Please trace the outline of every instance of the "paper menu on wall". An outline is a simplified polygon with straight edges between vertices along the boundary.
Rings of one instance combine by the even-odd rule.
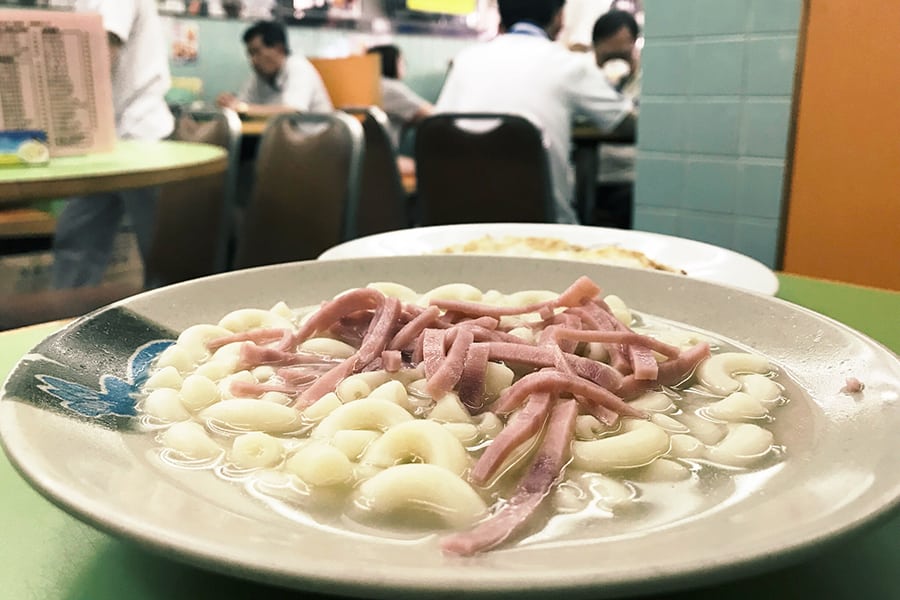
[[[51,156],[62,156],[111,151],[115,144],[115,124],[113,108],[109,51],[106,33],[100,15],[50,11],[24,10],[2,10],[0,14],[0,130],[46,130]]]

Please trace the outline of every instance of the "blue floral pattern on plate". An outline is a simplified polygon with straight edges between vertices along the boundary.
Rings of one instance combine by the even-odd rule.
[[[110,374],[103,374],[99,380],[99,390],[47,374],[38,374],[34,377],[40,382],[37,387],[60,401],[61,406],[86,417],[95,418],[112,415],[123,417],[132,417],[136,415],[135,407],[137,395],[149,376],[150,367],[159,354],[174,343],[172,340],[157,340],[146,343],[136,350],[129,359],[127,367],[128,372],[127,381]]]

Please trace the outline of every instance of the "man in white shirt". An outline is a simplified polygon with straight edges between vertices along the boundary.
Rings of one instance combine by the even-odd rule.
[[[220,106],[230,108],[240,113],[252,116],[270,116],[282,113],[299,111],[308,112],[331,112],[334,108],[319,73],[305,57],[290,54],[286,33],[283,25],[270,21],[261,21],[248,28],[242,37],[254,72],[237,95],[225,93],[219,95],[217,102]]]
[[[112,67],[111,76],[116,129],[119,139],[160,140],[172,134],[174,120],[165,101],[165,95],[170,86],[167,50],[155,0],[76,0],[75,11],[100,13],[107,33]],[[99,284],[102,280],[112,252],[113,243],[123,216],[127,214],[135,233],[142,259],[148,255],[154,228],[158,188],[133,189],[70,199],[59,217],[54,240],[53,284],[57,289]]]
[[[572,177],[569,161],[572,122],[575,116],[585,117],[602,128],[626,133],[633,125],[630,102],[613,89],[601,71],[576,54],[553,42],[561,27],[564,0],[498,0],[503,34],[489,42],[468,48],[456,57],[436,106],[436,112],[489,112],[518,114],[529,119],[542,130],[549,155],[556,207],[556,221],[564,223],[577,223],[577,217],[572,205]]]

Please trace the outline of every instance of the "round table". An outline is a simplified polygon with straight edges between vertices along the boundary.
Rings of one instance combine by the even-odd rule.
[[[122,140],[117,143],[114,152],[52,158],[47,166],[6,167],[0,170],[0,204],[47,198],[60,198],[163,184],[225,172],[228,160],[225,149],[213,145],[175,141],[148,141]]]

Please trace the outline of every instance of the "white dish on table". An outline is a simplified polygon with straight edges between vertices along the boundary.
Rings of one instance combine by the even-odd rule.
[[[13,369],[0,401],[0,436],[10,460],[35,488],[65,510],[94,526],[175,559],[227,574],[308,591],[366,597],[453,597],[469,594],[535,598],[559,594],[574,598],[609,598],[705,585],[791,564],[890,514],[900,502],[898,388],[900,360],[878,343],[837,322],[787,302],[673,274],[563,261],[475,256],[416,256],[304,262],[228,273],[143,293],[81,318],[39,344]],[[281,514],[235,485],[204,471],[174,469],[153,459],[157,443],[133,415],[134,401],[120,391],[136,371],[136,350],[196,323],[211,322],[240,307],[270,307],[283,300],[293,307],[311,304],[372,281],[397,281],[421,292],[442,283],[463,281],[487,290],[563,289],[582,273],[603,284],[608,292],[618,294],[635,310],[705,330],[767,356],[791,381],[791,400],[783,416],[778,439],[786,447],[786,458],[761,478],[744,480],[728,501],[687,518],[637,527],[630,532],[573,541],[562,539],[506,547],[467,559],[441,555],[434,536],[403,542],[340,530]],[[65,401],[47,391],[47,375],[73,383],[83,392]],[[866,383],[862,393],[849,394],[840,390],[851,376]]]
[[[585,247],[618,246],[622,248],[642,252],[653,260],[684,271],[691,277],[732,286],[772,296],[777,292],[779,283],[773,271],[757,260],[742,254],[710,244],[667,235],[640,231],[565,224],[498,223],[473,224],[434,226],[399,230],[362,237],[335,246],[320,254],[319,259],[357,258],[371,256],[392,256],[436,253],[446,247],[462,243],[489,235],[495,238],[507,236],[554,238]]]

